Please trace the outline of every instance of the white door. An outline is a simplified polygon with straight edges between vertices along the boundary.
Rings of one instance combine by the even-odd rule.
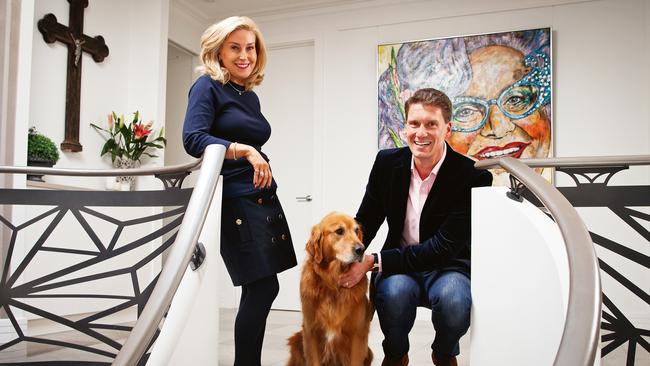
[[[313,221],[313,202],[308,197],[314,196],[314,174],[320,167],[314,158],[314,45],[302,43],[278,48],[271,47],[268,53],[268,62],[265,72],[265,79],[261,86],[256,89],[261,102],[262,112],[272,126],[272,136],[263,149],[269,157],[272,170],[278,184],[278,194],[284,209],[289,225],[298,261],[298,266],[279,274],[280,292],[273,305],[273,309],[300,310],[299,285],[300,274],[305,256],[305,247]]]

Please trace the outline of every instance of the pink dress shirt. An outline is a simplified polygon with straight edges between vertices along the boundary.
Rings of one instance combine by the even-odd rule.
[[[419,233],[420,219],[422,210],[428,195],[434,183],[441,166],[446,156],[446,144],[444,144],[442,156],[438,162],[433,168],[429,176],[422,180],[415,167],[413,157],[411,161],[411,176],[403,232],[400,244],[403,246],[410,245],[416,245],[420,243]]]

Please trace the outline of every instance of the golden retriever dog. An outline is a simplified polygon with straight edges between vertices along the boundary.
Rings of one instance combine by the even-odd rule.
[[[351,216],[334,212],[324,217],[320,222],[312,228],[310,239],[306,245],[307,257],[305,261],[301,277],[300,290],[303,320],[302,329],[288,339],[290,354],[288,366],[353,366],[370,365],[373,355],[368,345],[369,328],[373,310],[367,296],[368,279],[364,276],[358,284],[351,288],[345,288],[338,285],[339,276],[346,271],[354,261],[359,261],[363,258],[365,248],[362,242],[362,233],[358,223]]]

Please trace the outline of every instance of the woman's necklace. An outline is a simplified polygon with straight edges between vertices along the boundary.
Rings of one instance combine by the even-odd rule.
[[[233,85],[229,82],[227,84],[237,92],[240,96],[245,92],[247,91],[245,90],[240,90]]]

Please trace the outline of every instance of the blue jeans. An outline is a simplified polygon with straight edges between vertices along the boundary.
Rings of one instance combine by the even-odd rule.
[[[382,344],[385,355],[391,359],[398,359],[408,353],[409,347],[408,335],[414,324],[417,306],[424,306],[432,310],[431,318],[435,331],[435,338],[431,347],[434,353],[439,357],[444,358],[459,355],[459,340],[468,330],[470,323],[471,296],[470,279],[462,273],[451,271],[431,271],[406,274],[399,274],[382,277],[380,272],[375,280],[376,291],[374,300],[381,328],[385,338]]]

